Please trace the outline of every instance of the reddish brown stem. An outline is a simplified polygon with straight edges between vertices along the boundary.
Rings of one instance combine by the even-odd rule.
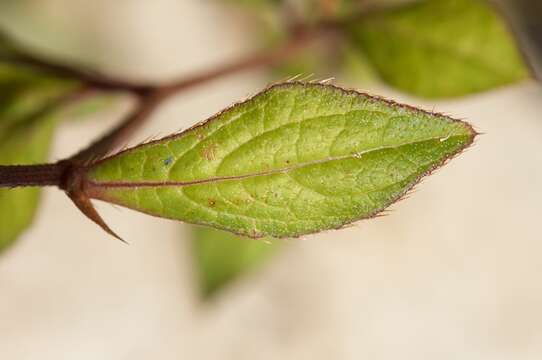
[[[16,52],[5,54],[0,53],[0,62],[5,62],[20,66],[28,67],[44,73],[49,73],[55,77],[79,81],[95,89],[106,91],[128,91],[136,93],[143,93],[154,87],[146,84],[137,84],[103,75],[93,71],[56,62],[52,60],[46,60],[25,52]]]
[[[5,62],[20,66],[30,67],[42,72],[49,73],[57,77],[79,81],[98,90],[111,91],[127,91],[144,96],[156,91],[177,92],[209,81],[217,78],[245,70],[273,64],[293,54],[298,48],[302,47],[313,39],[330,30],[338,30],[346,24],[333,22],[323,22],[313,27],[299,26],[295,28],[289,40],[283,45],[269,51],[263,52],[213,70],[164,85],[140,84],[104,75],[91,70],[85,69],[80,66],[72,66],[36,56],[29,52],[21,51],[16,51],[5,53],[0,52],[0,62]],[[25,47],[16,46],[21,49]]]
[[[146,97],[142,96],[138,97],[138,103],[133,111],[118,125],[113,128],[101,138],[92,143],[87,147],[69,158],[69,161],[80,164],[88,164],[107,155],[110,151],[120,144],[132,134],[138,128],[146,121],[163,100],[159,92]]]
[[[32,186],[59,186],[66,168],[66,164],[61,163],[55,164],[19,165],[0,165],[0,188],[8,188]],[[27,119],[27,123],[23,124],[18,124],[15,126],[25,126],[34,121],[39,121],[42,116],[63,106],[68,106],[80,100],[89,95],[93,92],[92,88],[85,85],[77,88],[53,101],[49,104],[40,109]]]
[[[162,89],[172,94],[188,88],[239,72],[273,65],[282,61],[296,54],[300,49],[305,47],[313,41],[326,33],[330,28],[319,27],[312,29],[298,29],[287,42],[274,49],[250,56],[241,60],[207,72],[173,82],[162,87]]]
[[[65,167],[58,164],[41,164],[39,165],[0,165],[0,187],[8,187],[10,188],[28,186],[59,186]]]

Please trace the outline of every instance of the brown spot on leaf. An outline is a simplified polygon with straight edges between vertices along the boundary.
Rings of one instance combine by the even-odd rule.
[[[243,205],[252,203],[252,199],[250,198],[234,198],[230,201],[234,204],[238,206],[243,206]]]
[[[217,148],[215,144],[211,143],[204,146],[201,152],[202,157],[209,161],[211,161],[215,159],[215,153]]]
[[[208,199],[208,206],[210,207],[214,207],[216,205],[216,201],[213,199]]]

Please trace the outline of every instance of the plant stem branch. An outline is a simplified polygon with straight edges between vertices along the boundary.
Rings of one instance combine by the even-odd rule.
[[[293,31],[289,40],[284,44],[270,51],[266,51],[210,71],[164,85],[139,84],[101,74],[91,70],[85,69],[80,66],[73,66],[36,56],[29,52],[23,51],[24,46],[17,46],[18,51],[8,52],[0,52],[0,62],[8,63],[19,66],[29,67],[61,78],[79,81],[98,90],[107,91],[126,91],[141,95],[148,94],[155,91],[168,89],[175,92],[224,76],[248,69],[263,66],[270,65],[287,57],[314,38],[318,37],[332,28],[339,29],[341,24],[328,22],[322,22],[316,26],[310,27],[299,27]]]
[[[159,86],[138,94],[138,103],[135,109],[117,126],[112,129],[101,138],[70,158],[73,162],[86,164],[106,155],[117,146],[127,140],[154,112],[164,101],[181,92],[217,79],[240,72],[273,65],[293,55],[316,39],[329,32],[335,26],[322,26],[312,29],[297,29],[290,39],[281,46],[274,49],[250,56],[224,66],[167,84]]]
[[[145,92],[152,88],[152,85],[137,84],[103,75],[91,70],[86,70],[79,67],[73,67],[69,65],[58,63],[52,60],[46,60],[35,56],[29,53],[20,52],[8,53],[9,54],[0,53],[0,62],[10,63],[14,65],[27,67],[65,79],[79,81],[93,88],[104,91],[129,91],[135,93],[140,93]]]
[[[10,187],[9,188],[28,186],[59,186],[65,167],[57,164],[41,164],[39,165],[0,165],[0,188]]]
[[[279,47],[244,58],[238,61],[188,78],[182,79],[166,85],[161,89],[173,93],[223,77],[239,72],[273,65],[282,61],[294,55],[301,49],[307,46],[314,40],[324,34],[323,29],[315,29],[312,32],[305,29],[296,32],[291,38]]]
[[[154,111],[162,102],[165,98],[159,93],[153,93],[147,96],[141,96],[137,98],[138,102],[136,106],[124,120],[100,138],[68,159],[70,161],[80,164],[88,164],[107,155],[113,149],[122,143],[146,121]]]
[[[136,95],[138,101],[134,110],[118,125],[112,129],[101,138],[71,157],[53,164],[33,165],[14,165],[0,166],[0,187],[41,186],[56,186],[63,188],[72,180],[68,179],[81,168],[105,156],[121,143],[125,142],[127,138],[143,124],[147,121],[157,108],[166,100],[184,90],[230,75],[240,72],[273,65],[282,61],[294,55],[300,50],[323,36],[340,29],[340,24],[323,23],[313,27],[299,27],[293,29],[291,37],[283,44],[276,48],[253,55],[215,69],[167,84],[158,86],[135,84],[102,76],[91,72],[52,62],[42,60],[31,55],[18,53],[13,55],[0,54],[0,61],[6,61],[16,64],[34,67],[61,77],[81,81],[84,85],[74,93],[73,99],[94,90],[119,91],[127,91]]]
[[[0,188],[8,188],[34,186],[60,186],[63,176],[68,165],[61,162],[54,164],[20,165],[0,165]],[[41,120],[42,116],[58,109],[59,107],[68,106],[80,100],[93,93],[93,88],[85,85],[76,88],[48,104],[29,117],[25,123],[15,125],[18,126],[32,126],[32,122]]]

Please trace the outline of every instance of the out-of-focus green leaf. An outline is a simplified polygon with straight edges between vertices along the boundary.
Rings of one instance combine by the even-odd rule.
[[[366,56],[348,43],[317,42],[299,52],[296,56],[277,65],[273,69],[273,78],[277,79],[303,79],[316,81],[320,81],[328,79],[338,79],[342,83],[356,87],[363,83],[363,88],[367,88],[374,84],[379,82],[379,76]]]
[[[51,138],[55,122],[55,118],[48,107],[55,101],[66,94],[74,88],[74,84],[42,76],[25,69],[20,69],[13,66],[0,63],[0,164],[4,165],[15,164],[32,164],[46,161]],[[39,197],[39,190],[32,188],[27,189],[0,189],[0,251],[11,245],[26,227],[31,223],[35,213]]]
[[[342,68],[338,74],[338,78],[348,84],[362,84],[366,87],[378,81],[378,74],[365,54],[362,53],[352,46],[346,45],[343,50],[343,54]]]
[[[275,254],[278,249],[281,245],[280,240],[257,240],[240,237],[224,231],[203,227],[194,227],[193,254],[200,288],[203,296],[208,297],[216,293],[216,292],[241,276],[256,270],[268,260],[271,255]]]
[[[511,36],[502,20],[484,0],[424,0],[419,2],[393,10],[372,13],[362,19],[351,28],[353,40],[372,62],[384,80],[394,86],[413,94],[425,97],[450,97],[479,92],[525,79],[528,74],[527,70]]]
[[[57,101],[76,89],[77,83],[42,74],[26,67],[3,63],[2,59],[6,59],[20,50],[4,35],[0,32],[0,165],[41,163],[46,161],[53,130],[60,114]],[[40,190],[33,188],[25,189],[0,189],[0,251],[10,246],[28,226],[34,217],[38,202]],[[80,116],[102,106],[110,100],[108,96],[91,97],[76,106],[69,107],[69,113],[63,113],[62,116]]]
[[[91,197],[114,203],[153,215],[206,225],[251,237],[294,237],[340,227],[358,220],[371,217],[396,201],[424,176],[471,144],[476,134],[469,125],[442,115],[427,112],[360,93],[322,84],[297,82],[275,85],[243,103],[234,106],[188,131],[135,147],[103,160],[88,169],[86,192]]]
[[[105,111],[113,107],[116,103],[117,98],[115,96],[108,93],[102,93],[98,94],[94,94],[79,100],[74,106],[70,106],[63,110],[61,114],[63,120],[78,121],[84,121],[87,117],[100,112]]]
[[[5,33],[0,30],[0,56],[14,53],[17,51],[16,47],[11,41]]]
[[[40,75],[26,69],[0,63],[0,129],[4,127],[9,126],[16,122],[25,121],[27,117],[32,115],[63,95],[75,88],[75,84]]]
[[[75,106],[70,107],[68,113],[60,113],[58,107],[59,100],[75,90],[78,84],[74,82],[55,78],[25,67],[1,62],[20,50],[5,36],[0,32],[0,165],[41,163],[46,161],[53,130],[60,115],[73,117],[82,115],[98,108],[110,101],[109,96],[102,96],[89,98]],[[28,226],[34,217],[39,197],[39,189],[29,188],[25,189],[0,189],[0,252],[11,245]]]
[[[225,2],[240,5],[250,10],[251,20],[255,18],[260,20],[259,26],[254,27],[260,36],[265,47],[272,48],[277,47],[287,42],[291,34],[289,30],[293,20],[310,26],[320,21],[332,21],[350,17],[360,12],[369,5],[375,5],[365,0],[301,0],[296,2],[275,0],[224,0]],[[361,75],[361,57],[356,50],[356,60],[352,51],[341,41],[316,41],[301,49],[297,50],[295,56],[289,57],[274,65],[271,72],[272,78],[285,80],[295,78],[316,80],[340,77],[344,81],[344,74],[352,76],[367,88],[368,84],[364,81],[370,78]],[[378,0],[383,7],[391,0]],[[365,61],[365,70],[369,70],[372,65]],[[348,83],[355,83],[348,78]],[[376,79],[373,75],[372,80]]]
[[[7,128],[0,132],[0,164],[4,165],[11,164],[28,164],[44,162],[46,159],[55,122],[54,117],[48,114],[25,121]],[[0,189],[0,252],[8,247],[31,223],[35,213],[38,202],[40,192],[38,188],[28,188],[26,189]]]
[[[296,54],[296,56],[278,64],[273,69],[273,78],[280,78],[287,79],[295,77],[315,79],[323,79],[335,77],[338,68],[341,66],[342,52],[337,44],[325,43],[314,43]]]

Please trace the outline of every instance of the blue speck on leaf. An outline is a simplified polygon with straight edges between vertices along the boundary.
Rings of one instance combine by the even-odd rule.
[[[171,165],[173,161],[173,157],[171,156],[167,157],[164,161],[164,165],[167,166]]]

